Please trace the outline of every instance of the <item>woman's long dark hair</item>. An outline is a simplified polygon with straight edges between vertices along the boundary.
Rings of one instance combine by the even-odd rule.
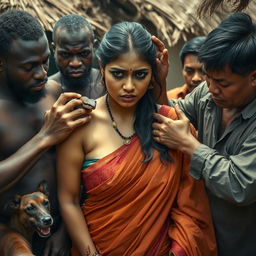
[[[122,54],[129,52],[130,50],[134,51],[151,65],[152,70],[155,80],[158,81],[158,76],[156,70],[156,49],[154,43],[152,42],[150,33],[140,24],[135,22],[123,22],[113,25],[110,30],[105,34],[100,44],[96,54],[100,59],[103,69],[107,64],[116,59]],[[145,156],[144,161],[147,162],[151,160],[153,156],[152,148],[154,148],[160,152],[160,157],[162,161],[171,161],[171,157],[169,156],[167,147],[157,143],[153,139],[152,133],[153,113],[157,111],[156,104],[154,99],[152,90],[148,90],[138,103],[136,109],[134,127],[136,133],[140,140],[142,150]]]

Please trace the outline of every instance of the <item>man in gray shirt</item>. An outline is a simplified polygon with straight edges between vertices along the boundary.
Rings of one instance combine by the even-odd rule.
[[[199,86],[183,100],[179,100],[175,108],[180,120],[174,121],[155,113],[156,121],[153,125],[153,132],[155,140],[166,145],[171,148],[177,149],[191,156],[191,167],[190,174],[196,179],[204,179],[212,210],[212,214],[215,227],[219,256],[251,256],[256,255],[256,131],[256,26],[252,22],[250,17],[246,14],[237,13],[230,16],[208,35],[204,44],[199,54],[199,58],[204,66],[207,81]],[[189,121],[198,129],[198,140],[191,134]]]

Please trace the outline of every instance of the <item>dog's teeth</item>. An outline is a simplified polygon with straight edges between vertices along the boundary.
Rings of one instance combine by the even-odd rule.
[[[46,227],[48,228],[40,228],[40,232],[44,235],[48,235],[50,232],[50,227]]]

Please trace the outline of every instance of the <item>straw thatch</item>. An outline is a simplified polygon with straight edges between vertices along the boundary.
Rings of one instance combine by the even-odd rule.
[[[231,6],[230,7],[233,12],[240,12],[247,8],[247,7],[252,0],[201,0],[201,2],[197,10],[199,17],[202,17],[206,15],[211,15],[217,9],[222,7],[225,5]]]
[[[46,31],[51,31],[55,23],[61,16],[66,15],[72,13],[81,15],[85,17],[94,27],[96,31],[100,34],[104,33],[111,24],[109,22],[109,18],[104,16],[99,9],[94,7],[92,3],[94,1],[80,0],[0,0],[0,13],[10,9],[15,9],[24,10],[28,12],[34,16],[38,17]]]
[[[219,24],[222,19],[228,15],[228,9],[215,11],[212,15],[201,19],[197,17],[196,12],[201,0],[195,0],[191,1],[187,0],[103,0],[37,0],[1,0],[0,5],[0,12],[13,8],[25,10],[35,16],[37,16],[46,30],[51,31],[54,24],[61,16],[71,13],[79,14],[85,17],[94,27],[97,35],[101,37],[106,30],[114,23],[124,20],[132,20],[140,22],[146,26],[151,32],[163,40],[170,46],[175,45],[179,39],[187,40],[190,36],[202,35],[206,34]],[[256,4],[254,0],[251,0],[251,4],[247,10],[253,17],[256,15]]]

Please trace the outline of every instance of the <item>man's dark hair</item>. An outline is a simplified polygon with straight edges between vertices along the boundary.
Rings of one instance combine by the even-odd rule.
[[[59,27],[64,28],[69,32],[79,31],[82,28],[88,28],[91,34],[91,38],[93,41],[94,37],[94,33],[91,24],[83,17],[79,15],[75,14],[69,14],[60,18],[56,23],[53,28],[53,32],[52,37],[54,44],[55,42],[56,32]]]
[[[200,61],[203,62],[205,70],[219,71],[223,70],[226,66],[230,67],[231,71],[240,75],[246,75],[252,71],[256,69],[256,26],[252,22],[252,20],[250,16],[244,13],[236,13],[231,15],[227,18],[221,22],[219,26],[211,32],[208,35],[205,42],[201,48],[198,56]]]
[[[44,31],[41,25],[37,19],[30,14],[24,11],[16,10],[13,10],[2,13],[0,16],[0,56],[4,57],[7,56],[11,45],[13,41],[19,39],[28,41],[32,41],[40,39],[44,35]]]
[[[205,36],[199,36],[191,39],[184,44],[179,54],[182,64],[183,67],[184,65],[185,57],[189,54],[193,54],[197,56],[201,47],[204,42],[206,38]]]

